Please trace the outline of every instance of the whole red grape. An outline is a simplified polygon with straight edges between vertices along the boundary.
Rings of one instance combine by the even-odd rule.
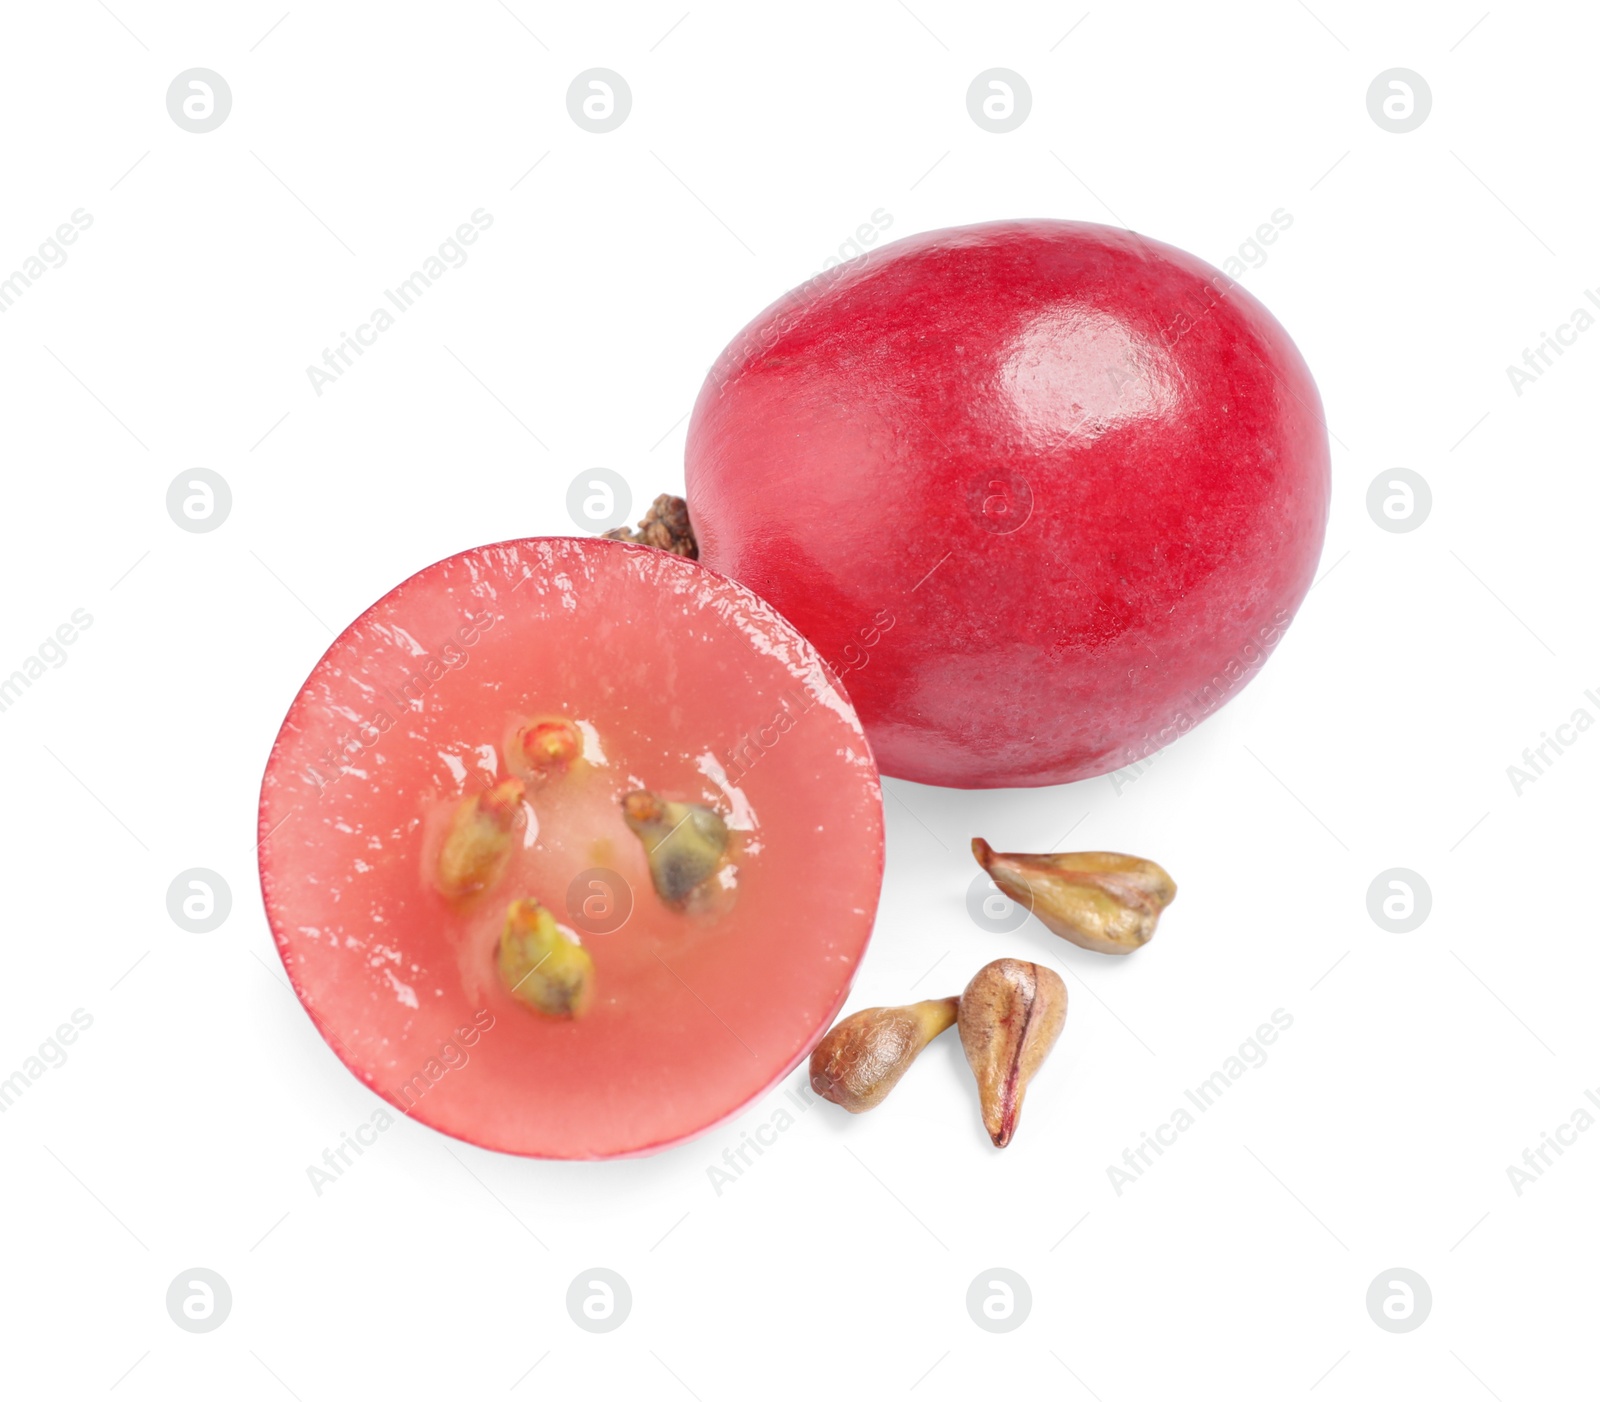
[[[1232,697],[1266,659],[1311,583],[1324,535],[1330,488],[1328,439],[1317,389],[1289,335],[1251,294],[1194,256],[1123,230],[1082,223],[1027,219],[919,234],[852,260],[796,289],[759,316],[722,354],[702,389],[688,430],[687,497],[702,561],[752,587],[798,627],[845,680],[884,773],[923,782],[971,788],[1052,784],[1103,773],[1154,752]]]

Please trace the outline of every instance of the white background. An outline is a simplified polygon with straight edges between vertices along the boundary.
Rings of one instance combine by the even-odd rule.
[[[1041,1386],[1065,1398],[1567,1396],[1590,1374],[1600,1133],[1585,1134],[1518,1196],[1505,1171],[1599,1087],[1590,806],[1600,735],[1591,730],[1518,795],[1505,770],[1600,687],[1592,608],[1596,331],[1518,396],[1505,371],[1596,287],[1592,7],[1465,4],[896,4],[507,4],[267,6],[75,1],[8,10],[2,276],[81,207],[94,225],[0,317],[7,451],[0,673],[17,666],[78,607],[95,621],[0,720],[9,905],[0,998],[0,1076],[10,1075],[78,1007],[94,1026],[0,1118],[6,1228],[0,1373],[15,1397],[299,1398],[535,1395],[967,1397]],[[889,868],[878,926],[851,1007],[950,993],[999,954],[1058,961],[1072,992],[1067,1029],[1006,1152],[989,1147],[954,1036],[933,1046],[884,1108],[859,1119],[816,1105],[718,1195],[707,1169],[777,1112],[781,1091],[700,1141],[643,1161],[559,1166],[490,1155],[403,1120],[318,1197],[305,1170],[379,1104],[327,1050],[285,985],[254,886],[254,803],[264,759],[288,701],[335,631],[402,577],[451,551],[520,534],[567,533],[566,486],[584,468],[621,471],[639,504],[681,484],[684,419],[710,360],[746,320],[884,210],[895,234],[1013,215],[1120,222],[1221,264],[1278,208],[1294,222],[1243,281],[1291,330],[1318,379],[1336,443],[1325,572],[1266,671],[1234,702],[1129,782],[968,795],[888,782]],[[1123,962],[1083,953],[1034,925],[996,936],[968,919],[969,837],[1040,851],[1109,846],[1161,860],[1182,888],[1153,945]],[[304,371],[478,207],[495,221],[457,267],[320,398]],[[1120,1196],[1106,1173],[1280,1007],[1293,1028]],[[616,1333],[581,1333],[564,1308],[568,1282],[593,1265],[627,1278],[633,1313]],[[165,889],[185,867],[221,872],[235,903],[219,931],[190,935],[167,918]],[[215,1333],[181,1332],[165,1311],[168,1282],[197,1265],[229,1281],[233,1312]],[[1002,1265],[1029,1281],[1033,1313],[1014,1333],[977,1329],[963,1303],[974,1275]],[[228,480],[233,512],[213,534],[183,533],[164,510],[169,481],[198,466]],[[967,115],[967,84],[995,65],[1025,76],[1034,107],[1018,131],[993,136]],[[600,65],[627,78],[634,109],[609,135],[579,130],[564,103],[573,76]],[[164,108],[172,77],[200,65],[227,78],[234,108],[209,135],[182,131]],[[1380,1331],[1364,1305],[1369,1282],[1397,1265],[1429,1281],[1433,1313],[1414,1333]],[[1367,85],[1392,66],[1424,75],[1434,108],[1419,130],[1395,136],[1368,117]],[[1365,509],[1369,482],[1404,466],[1431,484],[1432,515],[1410,534],[1382,531]],[[1391,866],[1420,872],[1433,892],[1429,920],[1398,936],[1368,916],[1367,886]]]

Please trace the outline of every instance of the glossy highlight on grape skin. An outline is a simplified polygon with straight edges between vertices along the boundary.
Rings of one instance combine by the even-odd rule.
[[[1191,255],[1122,230],[1039,219],[937,231],[880,248],[796,290],[763,313],[729,346],[706,381],[691,419],[686,459],[688,503],[703,561],[749,585],[796,625],[843,676],[885,773],[924,782],[975,788],[1051,784],[1100,774],[1154,752],[1237,694],[1277,643],[1314,577],[1331,492],[1327,436],[1315,383],[1288,335],[1252,295]]]

